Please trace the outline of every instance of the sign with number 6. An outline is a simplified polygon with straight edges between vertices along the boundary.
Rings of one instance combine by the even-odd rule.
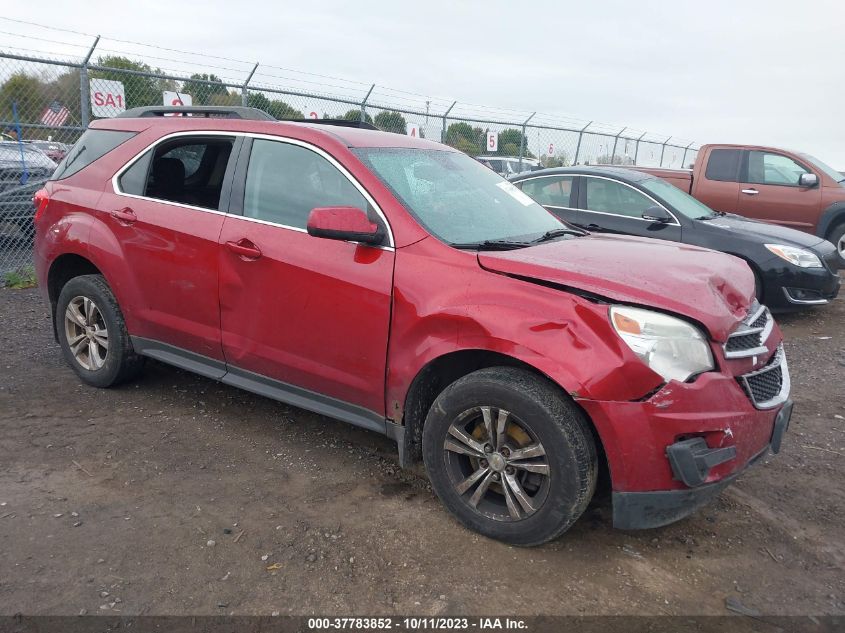
[[[487,151],[492,152],[496,152],[498,148],[498,133],[489,131],[487,133],[487,140],[486,147]]]

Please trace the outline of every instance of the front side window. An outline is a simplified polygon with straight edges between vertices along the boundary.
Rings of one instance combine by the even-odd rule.
[[[190,138],[182,138],[162,143],[153,152],[144,187],[144,195],[151,198],[211,209],[218,209],[224,176],[231,152],[234,139],[217,137],[208,139]],[[121,176],[121,184],[131,188],[137,176],[132,170],[141,170],[142,159]]]
[[[356,207],[371,213],[367,200],[351,181],[324,157],[309,149],[289,143],[260,139],[256,139],[253,144],[246,177],[244,202],[244,216],[296,228],[305,229],[312,209],[321,207],[348,206]]]
[[[644,212],[649,208],[655,206],[655,203],[643,194],[628,186],[618,182],[601,178],[585,177],[583,181],[586,187],[586,210],[637,218],[641,218]]]
[[[742,151],[737,149],[713,149],[708,159],[705,176],[708,180],[732,182],[738,182],[740,163]]]
[[[573,206],[570,201],[574,176],[550,176],[526,180],[521,183],[522,190],[540,204],[546,206],[569,208]]]
[[[758,151],[749,151],[748,156],[748,183],[778,185],[799,186],[800,175],[811,172],[790,158],[780,154]]]
[[[474,159],[460,152],[410,148],[359,148],[352,150],[395,195],[412,215],[432,234],[447,243],[456,245],[477,244],[490,240],[521,240],[525,238],[536,238],[551,230],[568,227],[517,188]]]

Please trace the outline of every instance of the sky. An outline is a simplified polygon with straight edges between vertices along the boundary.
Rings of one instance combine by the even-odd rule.
[[[845,32],[845,4],[835,1],[731,0],[654,2],[604,0],[600,2],[510,1],[341,2],[229,1],[176,2],[155,0],[129,4],[91,0],[81,3],[42,0],[36,4],[14,3],[3,12],[4,16],[123,41],[109,46],[128,51],[131,41],[202,54],[189,56],[170,50],[135,48],[161,59],[148,61],[163,68],[204,62],[218,66],[217,74],[237,76],[233,68],[247,72],[251,61],[261,61],[262,81],[284,86],[288,78],[335,85],[357,95],[374,83],[383,97],[390,94],[410,105],[431,101],[433,109],[451,101],[484,105],[490,114],[541,112],[544,120],[597,121],[701,143],[751,143],[803,150],[845,171]],[[51,40],[50,31],[0,19],[0,42],[23,48],[21,34]],[[62,45],[36,40],[31,45],[41,51],[58,50]],[[54,33],[63,42],[84,42],[82,34]]]

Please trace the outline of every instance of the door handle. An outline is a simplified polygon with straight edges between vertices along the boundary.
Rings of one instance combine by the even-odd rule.
[[[751,196],[760,194],[759,193],[759,191],[755,189],[751,188],[747,189],[743,189],[742,188],[741,193],[748,195],[752,195]]]
[[[247,260],[255,260],[261,257],[261,250],[253,243],[249,240],[244,238],[236,242],[234,241],[227,241],[226,245],[229,250]]]
[[[137,220],[137,216],[131,208],[127,207],[118,210],[114,210],[109,214],[123,225],[133,225]]]

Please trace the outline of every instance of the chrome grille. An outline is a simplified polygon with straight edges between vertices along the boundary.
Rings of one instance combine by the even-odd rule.
[[[756,408],[762,409],[774,407],[785,401],[788,397],[790,389],[790,380],[784,351],[781,344],[771,359],[764,367],[736,378]]]
[[[746,317],[728,338],[724,345],[725,357],[729,359],[736,358],[743,358],[766,353],[768,350],[765,344],[773,328],[774,322],[768,309],[755,301]]]

